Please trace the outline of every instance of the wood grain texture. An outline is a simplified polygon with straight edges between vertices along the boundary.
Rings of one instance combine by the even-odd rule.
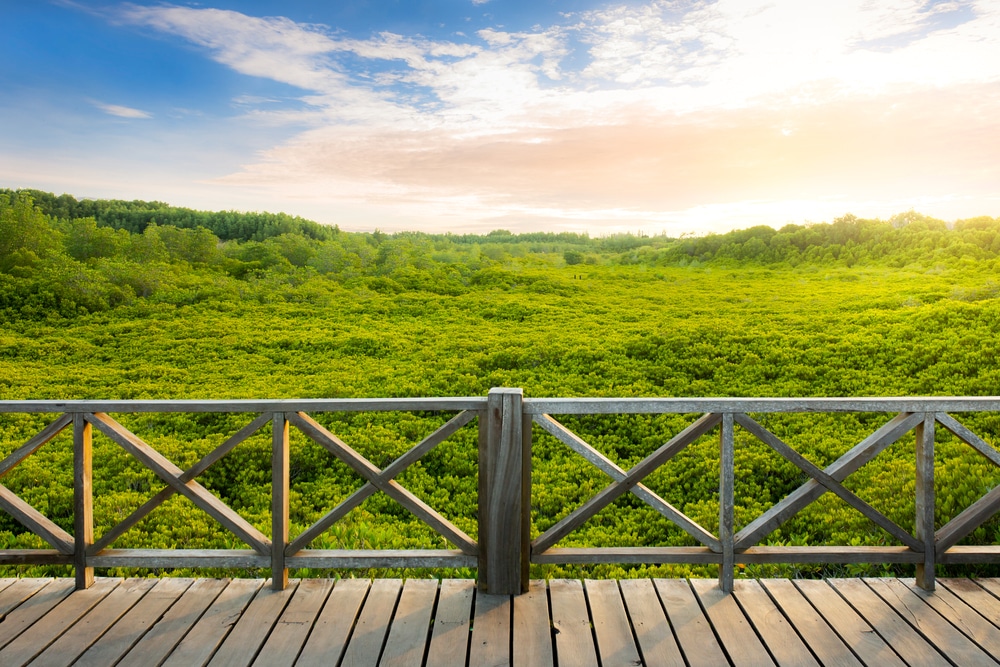
[[[780,667],[808,667],[819,665],[806,645],[757,580],[739,579],[734,582],[734,597],[760,637],[774,661]],[[837,594],[830,589],[829,594],[835,596]]]
[[[562,667],[596,667],[598,663],[597,653],[584,591],[580,580],[554,579],[549,581],[549,589],[553,631],[555,635],[556,656],[558,664]]]
[[[376,579],[371,584],[367,598],[358,618],[341,663],[341,667],[369,667],[376,664],[382,652],[402,586],[402,581],[398,579]]]
[[[476,582],[470,579],[453,580],[447,579],[441,581],[437,606],[435,611],[431,637],[427,654],[426,667],[465,667],[469,652],[470,626]]]
[[[272,629],[269,636],[254,660],[254,665],[289,665],[299,654],[316,621],[317,616],[326,602],[334,582],[328,579],[304,579],[299,582],[293,595]]]
[[[544,580],[530,580],[529,591],[513,598],[513,648],[511,664],[515,667],[554,667],[554,644],[550,617],[547,586]]]
[[[724,592],[716,581],[708,579],[691,579],[690,583],[730,660],[732,665],[751,667],[769,667],[775,664],[750,623],[739,606],[735,597]]]
[[[363,602],[371,584],[370,579],[340,579],[336,583],[316,621],[298,657],[297,667],[324,667],[331,664],[338,664],[345,650]]]
[[[395,612],[380,662],[380,667],[422,667],[425,651],[428,643],[432,616],[438,592],[438,581],[431,579],[408,579],[405,583]]]
[[[856,667],[862,664],[850,649],[825,620],[799,591],[789,579],[766,579],[761,582],[776,604],[817,658],[824,665],[851,667]]]
[[[704,614],[692,589],[686,580],[668,579],[655,579],[654,584],[670,623],[674,630],[682,652],[690,667],[710,667],[729,664],[728,659],[716,638],[708,619]]]
[[[629,579],[618,582],[620,587],[644,665],[648,667],[683,667],[685,663],[652,581],[648,579]]]
[[[617,580],[598,580],[588,579],[584,583],[600,663],[602,667],[633,667],[641,662]]]
[[[505,667],[510,664],[511,618],[512,604],[510,595],[494,595],[477,591],[474,604],[475,608],[469,650],[469,667]]]

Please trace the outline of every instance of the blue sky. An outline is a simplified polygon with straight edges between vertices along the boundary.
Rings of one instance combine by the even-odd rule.
[[[213,1],[164,3],[81,0],[0,0],[6,36],[0,45],[0,186],[35,188],[83,197],[154,199],[196,208],[284,211],[350,229],[450,231],[534,230],[679,234],[826,220],[847,213],[881,218],[912,209],[947,219],[1000,214],[1000,4],[992,0],[837,0],[648,0],[644,2],[459,0],[428,2]]]

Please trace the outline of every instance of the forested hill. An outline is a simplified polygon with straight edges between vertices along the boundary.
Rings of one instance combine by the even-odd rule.
[[[70,196],[33,191],[0,190],[0,310],[10,318],[100,311],[139,299],[204,301],[260,292],[261,298],[281,298],[282,290],[295,288],[294,299],[309,299],[335,285],[387,293],[418,291],[452,296],[483,287],[533,286],[536,291],[559,291],[566,276],[531,270],[571,265],[640,265],[649,267],[724,266],[744,265],[793,268],[823,266],[946,267],[969,261],[994,262],[1000,255],[1000,218],[981,217],[958,221],[952,225],[910,211],[885,221],[860,219],[849,215],[827,224],[787,225],[778,230],[764,226],[721,234],[677,239],[664,236],[618,235],[597,238],[569,233],[512,234],[499,229],[486,235],[353,233],[284,214],[196,211],[155,202],[76,199]]]

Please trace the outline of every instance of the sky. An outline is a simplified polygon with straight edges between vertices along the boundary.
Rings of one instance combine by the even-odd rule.
[[[655,0],[616,2],[593,0],[206,0],[199,2],[72,0],[0,0],[0,187],[31,188],[83,197],[156,200],[197,209],[285,212],[354,231],[487,232],[494,229],[591,233],[703,234],[750,227],[825,222],[846,214],[886,218],[909,209],[949,221],[980,215],[1000,216],[1000,3],[995,0]]]

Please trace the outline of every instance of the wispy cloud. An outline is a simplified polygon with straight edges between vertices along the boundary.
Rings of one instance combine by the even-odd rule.
[[[568,16],[564,23],[523,32],[483,29],[459,42],[383,33],[364,39],[350,38],[324,26],[299,24],[284,18],[257,18],[231,11],[170,6],[123,6],[120,19],[186,38],[237,72],[293,85],[304,91],[294,109],[275,104],[254,112],[275,122],[308,120],[313,126],[220,182],[293,193],[299,197],[389,207],[412,216],[450,215],[489,219],[506,216],[664,220],[691,211],[743,201],[872,201],[882,193],[894,201],[941,192],[988,192],[1000,181],[996,157],[1000,150],[1000,7],[990,0],[927,3],[923,0],[845,0],[836,2],[719,0],[715,2],[653,0],[645,4],[613,6]]]
[[[150,113],[142,110],[124,106],[104,103],[97,101],[92,101],[92,104],[106,113],[113,116],[132,119],[148,119],[154,116]]]

